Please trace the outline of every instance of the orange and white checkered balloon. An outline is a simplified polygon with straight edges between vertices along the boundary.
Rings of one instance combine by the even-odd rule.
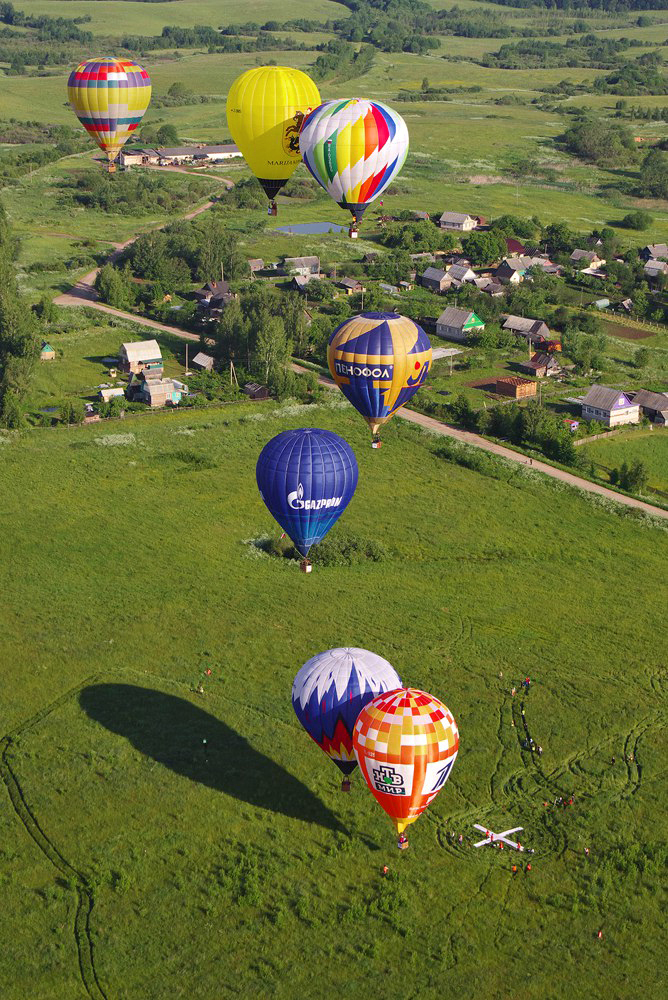
[[[399,834],[420,816],[442,788],[450,773],[458,752],[459,738],[457,726],[448,708],[436,698],[420,690],[409,688],[392,691],[378,695],[361,710],[354,727],[353,738],[354,751],[361,771],[371,791],[381,806],[393,821]]]

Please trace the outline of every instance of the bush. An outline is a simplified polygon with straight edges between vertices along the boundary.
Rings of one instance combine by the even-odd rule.
[[[376,562],[382,562],[389,558],[389,552],[383,544],[375,540],[351,534],[341,534],[325,540],[318,544],[313,551],[318,564],[323,567],[356,565],[367,561]]]
[[[646,211],[639,210],[628,214],[622,219],[621,224],[624,228],[640,231],[647,230],[653,221],[653,217]]]

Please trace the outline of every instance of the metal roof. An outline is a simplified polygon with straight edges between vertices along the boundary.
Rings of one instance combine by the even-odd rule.
[[[628,397],[622,390],[607,387],[595,384],[591,386],[583,400],[583,405],[591,406],[602,409],[611,410],[618,402],[621,395],[625,398],[628,405],[632,405]]]
[[[439,282],[445,278],[447,273],[445,270],[433,267],[426,268],[421,277],[428,280],[439,281]]]
[[[634,394],[633,403],[651,409],[662,412],[668,411],[668,394],[654,392],[645,389],[641,389]]]
[[[160,347],[156,340],[146,340],[148,341],[123,343],[122,348],[127,358],[128,362],[143,362],[153,360],[162,359]]]
[[[475,221],[476,217],[471,216],[467,214],[446,211],[441,214],[439,221],[445,222],[462,223],[470,219]]]
[[[437,319],[437,324],[454,327],[463,327],[476,314],[471,310],[467,310],[452,306],[448,306]]]

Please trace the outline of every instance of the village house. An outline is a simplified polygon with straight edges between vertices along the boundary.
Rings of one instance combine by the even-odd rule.
[[[174,147],[132,147],[122,150],[119,156],[120,167],[126,168],[143,165],[156,166],[191,164],[201,165],[220,162],[234,158],[239,158],[243,155],[235,144],[214,145],[198,144],[197,145]]]
[[[595,420],[609,427],[639,422],[639,405],[631,400],[629,396],[619,390],[599,385],[592,385],[582,401],[582,418],[589,420]]]
[[[505,395],[515,399],[531,397],[536,395],[536,389],[537,383],[530,380],[516,376],[509,376],[505,377],[497,378],[495,385],[495,393]]]
[[[513,238],[506,238],[507,258],[511,258],[525,255],[526,249],[522,243]]]
[[[252,259],[248,261],[251,277],[253,277],[260,271],[264,270],[265,265],[263,259]]]
[[[575,249],[570,256],[571,263],[575,266],[579,266],[584,265],[587,272],[592,271],[596,271],[605,265],[606,260],[599,257],[597,253],[593,250]]]
[[[493,297],[498,297],[504,294],[504,286],[493,278],[488,276],[483,276],[475,279],[474,283],[478,289],[480,291]]]
[[[48,361],[55,360],[56,356],[56,352],[54,348],[46,341],[42,341],[40,353],[40,361]]]
[[[644,276],[650,281],[654,281],[658,279],[660,275],[668,275],[668,262],[657,259],[649,259],[644,266]]]
[[[549,274],[560,274],[560,268],[546,257],[540,256],[524,256],[505,258],[496,270],[496,278],[504,284],[518,284],[522,282],[531,268],[539,268]]]
[[[413,217],[414,221],[425,221],[430,222],[430,213],[425,211],[413,211]]]
[[[202,371],[213,371],[214,367],[214,358],[202,352],[198,352],[192,360],[192,366]]]
[[[359,279],[345,277],[337,280],[337,286],[343,289],[348,296],[366,291],[365,287]]]
[[[438,224],[441,229],[463,232],[469,232],[477,228],[479,224],[479,219],[466,214],[444,211],[440,217]]]
[[[653,260],[668,260],[668,244],[662,244],[646,245],[640,252],[640,258],[646,261]]]
[[[443,311],[436,321],[436,334],[442,338],[459,342],[465,342],[471,332],[484,330],[485,324],[473,311],[450,306]]]
[[[313,275],[317,276],[320,272],[320,260],[318,256],[306,256],[304,257],[296,257],[292,258],[286,257],[283,260],[283,268],[285,272],[302,276]]]
[[[154,372],[160,375],[163,369],[163,362],[160,348],[156,340],[146,340],[148,341],[126,343],[122,344],[119,353],[119,366],[123,372],[138,374],[144,371]]]
[[[452,283],[446,270],[434,267],[428,267],[423,273],[420,278],[420,284],[424,287],[436,293],[441,293],[448,290]]]
[[[290,290],[299,292],[303,294],[308,294],[308,285],[312,282],[318,282],[319,280],[318,275],[296,275],[292,277],[289,286]]]
[[[556,358],[551,354],[543,352],[536,352],[531,359],[523,362],[518,365],[521,371],[529,375],[540,378],[561,373],[561,368]]]
[[[476,274],[467,262],[458,262],[448,268],[447,275],[454,287],[461,287],[462,284],[475,282]]]
[[[550,339],[550,331],[545,322],[537,319],[508,315],[503,324],[503,329],[508,330],[517,336],[521,336],[531,343],[542,344]]]
[[[235,294],[230,292],[230,287],[228,282],[224,280],[208,282],[194,293],[196,299],[200,306],[205,306],[211,308],[221,308],[238,297]]]
[[[139,400],[146,403],[152,408],[159,408],[168,404],[176,405],[180,402],[182,395],[182,389],[171,379],[166,379],[154,374],[146,374],[137,396]]]
[[[668,394],[654,392],[642,389],[636,392],[628,394],[634,404],[639,406],[640,413],[658,425],[668,426]]]

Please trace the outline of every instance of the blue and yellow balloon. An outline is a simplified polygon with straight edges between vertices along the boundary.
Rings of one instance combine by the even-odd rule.
[[[331,335],[328,348],[328,364],[332,377],[345,396],[369,424],[376,444],[379,429],[402,406],[409,401],[426,379],[432,360],[431,342],[422,328],[411,319],[394,313],[366,312],[345,321]]]

